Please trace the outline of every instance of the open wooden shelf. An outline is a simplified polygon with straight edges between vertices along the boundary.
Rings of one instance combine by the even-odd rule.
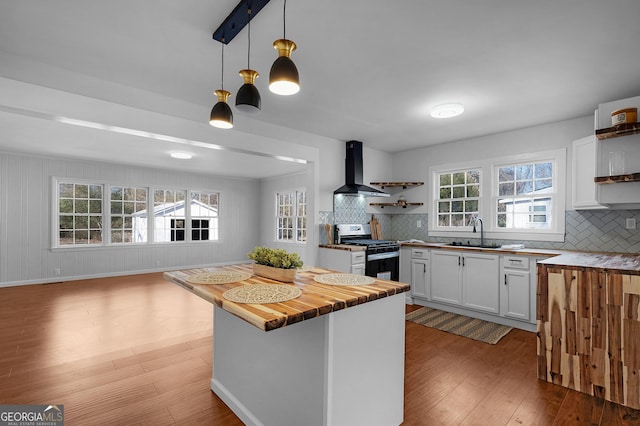
[[[640,172],[638,173],[634,173],[630,174],[609,176],[595,177],[593,181],[597,184],[609,184],[627,182],[640,182]]]
[[[382,208],[386,207],[384,206],[391,207],[401,207],[406,208],[409,206],[421,206],[425,203],[420,202],[412,203],[408,202],[403,204],[397,203],[370,203],[371,206],[378,206]]]
[[[640,133],[640,123],[626,123],[611,127],[607,128],[599,129],[595,131],[595,135],[598,140],[610,139],[625,136],[636,134]]]
[[[424,185],[424,182],[370,182],[371,186],[372,185],[378,186],[382,188],[389,187],[401,187],[405,189],[412,186],[419,186]]]

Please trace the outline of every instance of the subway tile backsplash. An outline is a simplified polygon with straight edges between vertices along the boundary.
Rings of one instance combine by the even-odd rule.
[[[634,218],[640,226],[640,210],[594,210],[592,211],[567,211],[565,215],[565,242],[522,241],[487,239],[486,243],[509,244],[516,242],[524,243],[526,247],[548,249],[630,253],[640,253],[640,228],[633,230],[625,229],[626,218]],[[432,242],[452,242],[452,238],[428,238],[428,214],[375,214],[381,224],[384,239],[401,240],[417,239]],[[321,223],[337,224],[342,223],[368,223],[372,215],[364,213],[365,198],[355,197],[343,197],[352,199],[347,202],[335,203],[336,212],[320,212]],[[421,227],[417,228],[417,221],[421,222]]]

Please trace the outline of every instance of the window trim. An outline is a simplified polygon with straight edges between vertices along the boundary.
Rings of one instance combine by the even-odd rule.
[[[219,244],[223,242],[223,227],[221,223],[221,214],[224,210],[222,201],[223,197],[223,191],[216,189],[202,189],[192,188],[188,189],[161,185],[156,186],[143,184],[110,182],[99,179],[91,179],[61,176],[52,176],[50,183],[51,194],[50,205],[50,242],[49,247],[50,251],[80,251],[104,249],[124,249],[157,246],[165,246],[172,247],[188,245]],[[190,196],[192,192],[218,193],[218,240],[191,240],[191,216],[190,207],[185,209],[185,218],[186,222],[185,233],[185,241],[164,241],[158,242],[154,241],[153,208],[153,196],[155,190],[185,191],[186,196],[185,203],[191,200]],[[59,216],[58,212],[59,198],[58,187],[60,183],[85,184],[101,185],[103,193],[102,202],[102,220],[103,224],[102,235],[102,242],[98,244],[86,244],[60,245],[58,238]],[[151,217],[147,226],[148,237],[146,242],[127,243],[113,243],[110,236],[111,228],[111,214],[110,207],[112,187],[131,187],[147,189],[147,210],[151,213]]]
[[[469,162],[452,163],[429,167],[429,173],[432,183],[429,187],[429,227],[428,236],[433,237],[462,238],[470,239],[479,238],[479,234],[471,232],[471,227],[447,230],[437,227],[437,207],[436,202],[437,188],[436,175],[443,172],[479,168],[481,172],[481,195],[479,201],[479,212],[484,224],[485,238],[505,240],[565,242],[566,189],[567,181],[566,177],[567,165],[566,161],[567,153],[566,147],[560,149],[506,156],[497,158],[490,158]],[[552,226],[549,230],[537,229],[506,229],[497,227],[496,218],[495,203],[498,197],[497,190],[497,167],[521,163],[534,163],[548,161],[554,163],[552,180],[557,187],[555,194],[555,199],[551,210],[546,213],[553,218]]]

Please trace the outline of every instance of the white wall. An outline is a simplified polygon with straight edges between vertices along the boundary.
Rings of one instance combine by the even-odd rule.
[[[571,207],[571,154],[572,142],[593,133],[593,117],[585,117],[577,119],[522,129],[417,149],[394,154],[392,158],[393,180],[398,181],[421,181],[426,182],[424,186],[411,189],[411,201],[424,202],[424,206],[412,209],[410,213],[427,214],[429,206],[429,167],[440,165],[521,154],[539,152],[563,148],[567,149],[566,189],[567,209]]]
[[[246,254],[259,241],[259,181],[253,180],[221,177],[95,162],[49,158],[4,153],[0,155],[0,286],[59,281],[88,277],[105,276],[246,261]],[[52,176],[86,179],[113,184],[221,191],[221,222],[220,241],[214,243],[156,244],[128,247],[121,246],[73,249],[51,249]],[[61,274],[54,273],[57,267]]]

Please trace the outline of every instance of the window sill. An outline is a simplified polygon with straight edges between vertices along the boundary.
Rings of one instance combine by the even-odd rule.
[[[186,242],[182,241],[178,242],[159,242],[155,243],[147,242],[126,244],[92,245],[80,245],[52,247],[48,250],[52,252],[61,252],[82,251],[93,250],[136,249],[158,247],[162,246],[167,247],[179,247],[200,245],[207,244],[219,244],[223,242],[220,240],[215,240],[213,241],[196,241]]]

